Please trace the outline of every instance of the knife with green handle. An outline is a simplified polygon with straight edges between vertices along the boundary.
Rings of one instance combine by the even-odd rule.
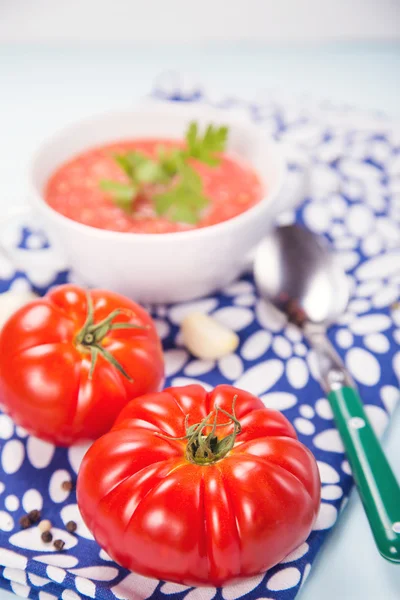
[[[379,552],[386,559],[395,563],[400,563],[400,487],[383,451],[382,447],[370,423],[355,385],[326,335],[325,328],[320,325],[316,326],[307,324],[304,330],[316,353],[322,385],[325,390],[332,409],[336,425],[340,433],[358,490]]]

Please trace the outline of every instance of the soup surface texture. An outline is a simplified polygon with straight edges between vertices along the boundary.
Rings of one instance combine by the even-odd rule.
[[[127,177],[115,160],[115,155],[135,151],[154,157],[160,147],[167,149],[183,147],[179,142],[162,139],[138,139],[129,141],[124,141],[90,149],[72,158],[56,170],[49,180],[45,192],[45,198],[48,204],[58,212],[75,221],[97,228],[121,232],[144,233],[167,233],[206,227],[232,218],[244,212],[261,200],[263,193],[261,184],[254,170],[244,163],[225,154],[220,154],[220,163],[216,166],[210,166],[190,158],[190,163],[200,176],[203,183],[203,191],[209,200],[197,223],[191,224],[169,220],[167,215],[157,215],[150,195],[142,194],[135,200],[132,212],[128,213],[114,203],[109,193],[101,189],[100,184],[101,180],[112,180],[123,183],[127,182]]]

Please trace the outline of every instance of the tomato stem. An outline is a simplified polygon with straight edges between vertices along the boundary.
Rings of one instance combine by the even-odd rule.
[[[92,299],[89,293],[87,293],[87,315],[86,320],[81,330],[76,337],[75,342],[83,351],[91,353],[91,365],[89,373],[89,380],[93,379],[92,378],[98,356],[100,354],[132,383],[133,380],[120,363],[116,360],[114,356],[100,344],[110,331],[121,329],[147,329],[145,327],[126,322],[112,323],[113,319],[122,314],[131,317],[133,312],[123,308],[114,310],[104,319],[98,323],[94,323],[94,312]]]
[[[189,415],[186,415],[185,422],[186,435],[182,437],[176,438],[159,434],[168,439],[183,440],[187,440],[186,455],[187,460],[196,464],[205,465],[214,463],[222,459],[228,454],[235,444],[236,438],[241,432],[241,425],[235,414],[235,408],[237,395],[235,395],[232,402],[232,413],[227,412],[226,410],[218,406],[205,417],[201,422],[190,426],[188,425]],[[233,424],[234,429],[232,433],[220,439],[216,436],[216,431],[218,427],[227,427]],[[218,423],[218,416],[220,412],[229,418],[228,422]],[[211,431],[206,434],[205,430],[211,427]]]

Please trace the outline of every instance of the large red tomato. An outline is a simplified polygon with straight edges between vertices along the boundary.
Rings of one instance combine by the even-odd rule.
[[[281,413],[265,408],[261,400],[244,391],[222,384],[209,394],[198,384],[136,398],[123,410],[112,430],[94,443],[84,458],[78,478],[78,503],[85,522],[101,546],[121,565],[144,575],[189,584],[220,584],[232,578],[253,575],[265,571],[280,561],[307,538],[317,514],[320,500],[320,482],[316,462],[310,451],[297,440],[293,427]]]
[[[122,408],[134,397],[158,390],[163,380],[163,361],[161,344],[150,316],[136,303],[118,294],[102,290],[87,291],[75,285],[64,285],[51,290],[47,295],[28,304],[19,310],[8,320],[0,334],[0,402],[18,424],[24,427],[31,433],[59,445],[69,445],[80,440],[97,438],[110,429]]]

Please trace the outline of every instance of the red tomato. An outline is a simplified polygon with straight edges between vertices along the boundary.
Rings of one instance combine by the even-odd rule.
[[[197,384],[136,398],[123,410],[111,431],[95,442],[84,458],[79,475],[77,491],[79,508],[87,525],[100,545],[120,564],[143,575],[188,584],[207,584],[220,585],[231,578],[253,575],[265,571],[280,561],[307,538],[317,514],[320,500],[320,481],[316,462],[310,451],[297,440],[293,427],[281,413],[265,408],[261,400],[248,393],[223,384],[209,393]]]
[[[87,291],[75,285],[63,285],[52,290],[44,297],[33,301],[16,312],[5,325],[0,335],[0,401],[16,422],[33,434],[58,445],[69,445],[80,440],[97,438],[110,429],[121,409],[134,397],[158,390],[163,380],[163,360],[161,344],[150,316],[136,303],[118,294],[102,290]]]

